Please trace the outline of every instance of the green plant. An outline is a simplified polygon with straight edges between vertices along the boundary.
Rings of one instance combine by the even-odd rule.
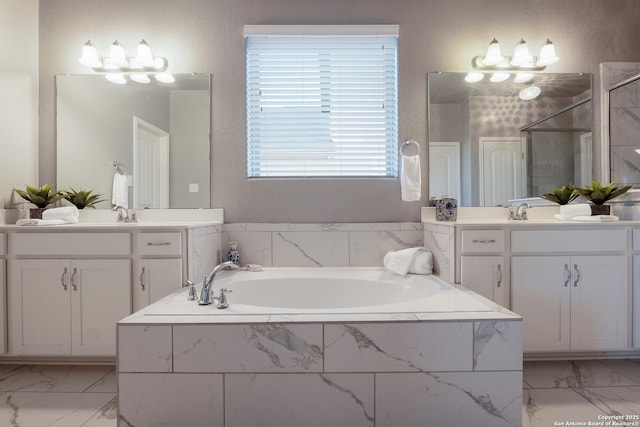
[[[71,188],[63,193],[64,199],[68,201],[74,205],[79,209],[90,208],[95,208],[95,204],[105,201],[105,199],[100,199],[101,195],[97,194],[92,194],[93,190],[76,190],[70,187]]]
[[[568,204],[577,198],[579,194],[575,192],[576,187],[570,183],[571,184],[554,189],[552,193],[546,193],[541,195],[542,198],[558,204],[560,205],[564,205]]]
[[[596,181],[592,181],[591,186],[576,187],[574,191],[588,201],[589,201],[596,205],[601,205],[610,200],[623,194],[629,190],[632,186],[622,186],[612,183],[603,186]]]
[[[27,201],[35,205],[39,208],[45,208],[63,198],[62,192],[58,191],[54,191],[50,184],[44,184],[42,187],[36,187],[26,186],[26,190],[13,189],[18,195]]]

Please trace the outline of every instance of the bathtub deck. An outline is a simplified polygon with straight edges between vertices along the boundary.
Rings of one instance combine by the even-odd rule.
[[[439,425],[496,427],[521,425],[522,377],[522,334],[520,317],[465,289],[455,287],[456,298],[449,299],[450,306],[442,306],[442,301],[405,311],[374,312],[366,309],[357,313],[315,312],[263,312],[244,314],[186,302],[186,290],[170,296],[118,323],[118,371],[119,425],[260,426],[392,426]]]

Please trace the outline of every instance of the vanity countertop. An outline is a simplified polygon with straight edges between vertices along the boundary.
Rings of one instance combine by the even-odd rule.
[[[17,230],[22,231],[45,231],[49,232],[54,231],[102,230],[118,230],[127,231],[145,229],[145,230],[154,229],[160,229],[164,230],[177,228],[184,229],[196,228],[221,225],[221,222],[213,221],[164,221],[162,222],[117,223],[95,222],[96,223],[85,222],[81,222],[74,224],[48,225],[28,226],[21,226],[13,224],[0,225],[0,230],[11,231]]]

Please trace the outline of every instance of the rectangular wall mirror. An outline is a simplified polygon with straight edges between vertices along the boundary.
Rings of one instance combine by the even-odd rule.
[[[458,198],[460,206],[494,206],[511,204],[513,200],[539,196],[556,188],[571,183],[581,185],[590,182],[592,176],[591,141],[592,113],[591,97],[592,83],[591,74],[535,74],[532,80],[525,83],[514,83],[513,78],[503,82],[491,82],[488,73],[481,82],[469,83],[465,81],[466,73],[441,72],[428,74],[429,172],[429,197],[440,197],[446,194]],[[535,98],[528,100],[522,90],[535,86],[541,90]]]
[[[103,75],[56,75],[57,155],[57,189],[92,190],[107,200],[99,204],[98,208],[111,209],[114,174],[127,175],[128,208],[210,208],[210,74],[175,74],[175,83],[161,83],[152,78],[150,82],[145,84],[129,81],[125,84],[116,84],[106,80]]]

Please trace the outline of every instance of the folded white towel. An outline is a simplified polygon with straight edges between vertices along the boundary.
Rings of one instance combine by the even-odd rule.
[[[576,203],[574,204],[561,205],[560,208],[559,219],[564,220],[568,220],[574,217],[579,216],[591,216],[591,205],[586,203]]]
[[[419,201],[421,197],[421,174],[420,159],[419,155],[407,156],[402,155],[401,162],[401,170],[400,174],[401,188],[402,201]]]
[[[65,221],[60,219],[51,219],[47,220],[43,219],[37,219],[27,218],[25,219],[19,219],[16,223],[16,225],[21,226],[32,226],[55,225],[60,225],[65,224]]]
[[[43,220],[62,220],[66,223],[79,223],[79,211],[77,207],[72,205],[73,206],[67,206],[47,209],[43,212],[42,217]]]
[[[591,222],[614,222],[619,220],[618,216],[610,215],[597,215],[575,216],[568,219],[562,218],[559,214],[555,214],[554,217],[555,219],[568,221]]]
[[[432,274],[433,270],[433,258],[431,253],[425,247],[417,247],[388,252],[384,257],[383,264],[386,269],[396,274],[403,276],[409,273],[414,274]]]
[[[112,196],[112,203],[114,206],[114,208],[119,206],[124,208],[128,208],[128,195],[127,176],[123,174],[116,172],[113,179]]]

